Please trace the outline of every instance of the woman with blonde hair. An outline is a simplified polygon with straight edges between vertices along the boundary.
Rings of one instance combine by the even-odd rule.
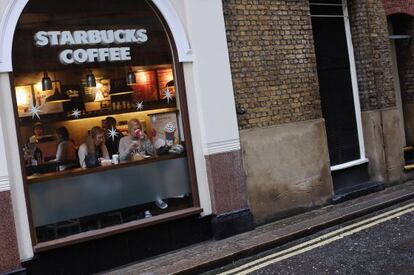
[[[143,131],[141,122],[137,119],[131,119],[128,123],[128,129],[129,135],[121,138],[119,145],[120,160],[133,160],[131,159],[137,160],[141,159],[148,155],[151,156],[155,155],[155,150],[150,140]]]
[[[100,127],[96,126],[91,129],[89,134],[86,140],[79,148],[78,153],[80,165],[83,168],[91,167],[95,167],[99,165],[99,161],[101,161],[104,159],[109,159],[109,154],[107,149],[105,145],[105,131]]]

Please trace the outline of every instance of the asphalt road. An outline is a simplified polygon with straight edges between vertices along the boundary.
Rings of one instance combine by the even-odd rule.
[[[358,220],[329,229],[304,239],[299,240],[269,251],[264,252],[249,258],[241,260],[230,265],[209,272],[206,274],[217,274],[221,273],[236,274],[341,274],[414,274],[414,206],[411,201],[370,215]],[[404,213],[398,210],[404,207]]]

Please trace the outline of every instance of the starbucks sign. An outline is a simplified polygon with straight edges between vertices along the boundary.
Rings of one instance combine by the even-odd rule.
[[[116,30],[87,30],[65,31],[38,31],[34,36],[35,43],[37,47],[53,46],[99,45],[119,44],[118,45],[134,43],[140,44],[148,41],[147,29],[118,29]],[[126,61],[131,60],[130,50],[130,46],[125,46],[121,47],[102,47],[71,49],[64,49],[59,54],[59,59],[61,63],[66,65],[71,64],[76,64],[100,62],[105,62]]]

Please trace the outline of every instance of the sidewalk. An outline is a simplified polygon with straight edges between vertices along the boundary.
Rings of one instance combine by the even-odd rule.
[[[325,207],[261,226],[257,227],[252,231],[241,234],[219,241],[212,240],[197,244],[133,264],[109,271],[104,274],[172,274],[195,273],[200,272],[230,263],[233,261],[282,244],[311,234],[331,226],[356,218],[414,197],[414,180],[406,183],[390,187],[384,190],[338,204]]]

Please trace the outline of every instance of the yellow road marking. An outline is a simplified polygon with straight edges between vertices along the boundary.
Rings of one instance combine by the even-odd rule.
[[[402,207],[392,210],[348,226],[336,230],[316,238],[284,250],[267,256],[248,263],[220,274],[222,275],[237,274],[247,274],[272,264],[313,249],[330,243],[360,231],[392,219],[408,213],[414,211],[414,203],[412,203]]]

